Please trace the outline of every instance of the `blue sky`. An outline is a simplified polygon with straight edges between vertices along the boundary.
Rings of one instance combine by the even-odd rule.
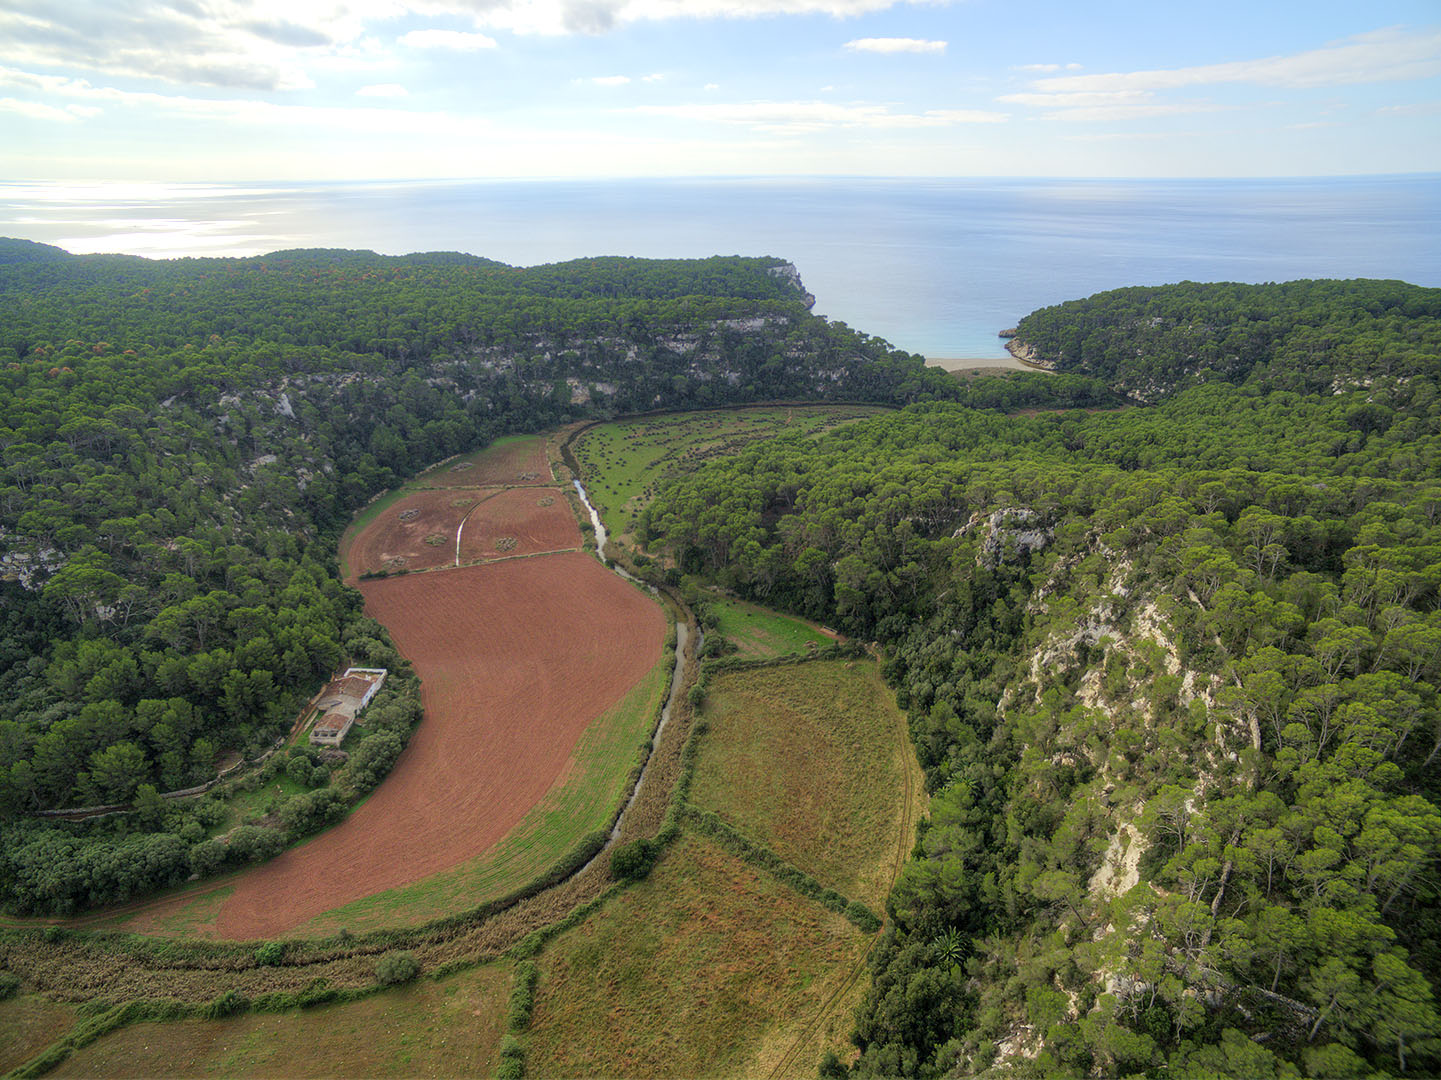
[[[0,0],[0,180],[188,181],[768,175],[1005,176],[1283,176],[1441,171],[1441,7],[1433,0],[1171,3],[1087,0],[368,0]]]

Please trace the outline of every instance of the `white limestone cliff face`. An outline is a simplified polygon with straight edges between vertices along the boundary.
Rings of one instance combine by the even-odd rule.
[[[768,268],[767,273],[794,288],[802,297],[802,301],[808,309],[812,308],[816,301],[815,297],[806,290],[796,266],[788,261]]]

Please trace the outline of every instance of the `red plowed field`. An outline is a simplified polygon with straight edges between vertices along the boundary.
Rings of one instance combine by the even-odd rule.
[[[495,495],[478,505],[465,521],[461,532],[460,558],[463,563],[511,556],[581,547],[582,539],[574,515],[563,491],[555,488],[512,488]]]
[[[351,544],[346,556],[351,573],[356,575],[372,572],[422,569],[454,565],[456,531],[461,521],[476,503],[490,495],[488,491],[439,490],[421,492],[403,497],[378,515]]]
[[[327,910],[382,890],[413,882],[479,854],[503,837],[559,778],[577,740],[590,721],[621,698],[660,658],[665,626],[660,608],[642,593],[581,553],[567,553],[361,583],[368,613],[383,622],[423,679],[424,720],[390,776],[350,818],[325,834],[238,878],[218,917],[219,937],[241,939],[278,935]]]
[[[538,436],[503,440],[476,454],[471,454],[422,474],[416,481],[428,487],[464,487],[497,485],[554,484],[545,448],[545,437]]]

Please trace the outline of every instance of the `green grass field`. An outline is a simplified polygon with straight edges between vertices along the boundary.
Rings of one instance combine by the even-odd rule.
[[[511,966],[498,962],[438,981],[423,980],[358,1001],[275,1014],[248,1014],[225,1020],[136,1024],[119,1030],[76,1052],[48,1076],[139,1077],[427,1077],[489,1076],[495,1074],[511,979]]]
[[[699,1077],[768,1075],[798,1039],[809,1040],[796,1058],[794,1075],[815,1076],[815,1064],[828,1047],[845,1057],[849,1011],[832,1018],[833,995],[844,992],[870,941],[841,917],[805,899],[703,839],[684,835],[668,849],[647,880],[616,895],[597,914],[553,941],[537,961],[541,973],[532,1025],[526,1039],[526,1075],[536,1077]]]
[[[717,632],[736,646],[736,656],[748,659],[764,659],[795,653],[806,653],[812,645],[820,646],[832,643],[833,639],[805,620],[782,614],[761,606],[717,594],[707,598],[707,606],[717,621]]]
[[[908,742],[906,722],[872,660],[823,661],[713,674],[705,710],[709,730],[702,736],[690,798],[696,806],[717,812],[739,830],[841,894],[881,910],[898,865],[898,855],[910,851],[921,798],[921,778]]]
[[[476,858],[411,885],[371,896],[324,914],[296,929],[294,936],[324,936],[342,928],[357,932],[399,925],[417,925],[447,914],[467,910],[531,882],[557,863],[589,833],[607,826],[615,809],[628,794],[625,784],[630,768],[637,763],[641,743],[648,738],[672,672],[669,653],[623,699],[591,724],[582,736],[563,779],[495,848]]]
[[[640,512],[651,499],[656,481],[669,473],[689,471],[707,459],[730,453],[755,440],[797,431],[818,433],[885,410],[861,406],[801,406],[727,410],[648,417],[605,424],[590,429],[572,445],[588,493],[611,534],[629,541]]]

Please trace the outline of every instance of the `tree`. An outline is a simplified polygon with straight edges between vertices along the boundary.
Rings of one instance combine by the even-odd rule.
[[[104,799],[116,803],[128,802],[148,776],[148,765],[143,751],[134,742],[121,742],[90,754],[89,762],[91,779]]]

